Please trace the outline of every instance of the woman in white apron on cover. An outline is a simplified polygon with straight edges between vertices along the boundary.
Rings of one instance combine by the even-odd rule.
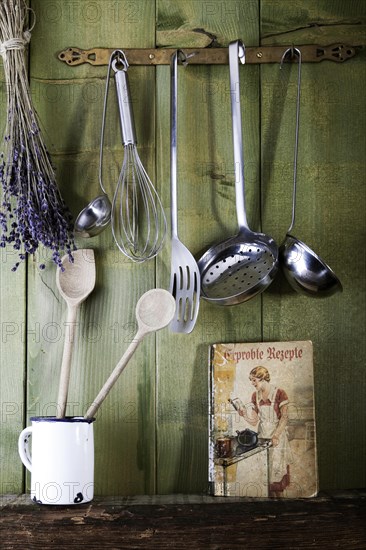
[[[270,384],[270,375],[268,371],[265,367],[260,366],[254,368],[248,376],[256,391],[253,393],[249,410],[242,409],[238,412],[247,422],[253,426],[258,425],[258,437],[272,440],[272,446],[269,450],[269,496],[274,496],[279,497],[283,496],[283,492],[290,483],[290,470],[289,466],[293,461],[292,455],[286,429],[288,417],[288,398],[285,391]]]

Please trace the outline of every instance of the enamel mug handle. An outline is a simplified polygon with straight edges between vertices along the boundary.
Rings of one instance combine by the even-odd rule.
[[[32,434],[32,427],[26,427],[20,434],[18,441],[18,451],[22,462],[26,468],[30,471],[32,471],[32,464],[31,457],[29,449],[29,440]]]

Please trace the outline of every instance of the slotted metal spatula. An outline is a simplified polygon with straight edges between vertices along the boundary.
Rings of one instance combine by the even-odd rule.
[[[178,232],[177,183],[177,84],[178,58],[179,52],[177,51],[172,55],[171,62],[171,173],[170,177],[171,193],[171,269],[170,290],[176,301],[176,310],[174,318],[170,324],[170,328],[173,332],[182,333],[190,333],[193,329],[197,319],[199,308],[200,282],[200,273],[196,262],[193,256],[183,243],[178,239]]]

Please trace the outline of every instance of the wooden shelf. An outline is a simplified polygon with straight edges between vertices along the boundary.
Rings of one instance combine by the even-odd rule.
[[[197,548],[241,549],[250,547],[259,548],[364,548],[366,540],[366,491],[349,491],[329,494],[324,493],[313,499],[293,500],[270,499],[266,500],[183,495],[97,498],[91,503],[72,507],[42,506],[33,504],[28,495],[3,497],[0,521],[2,550],[39,547],[57,549],[82,547],[97,548],[143,548],[155,549],[170,548],[179,549],[188,548],[193,544]]]

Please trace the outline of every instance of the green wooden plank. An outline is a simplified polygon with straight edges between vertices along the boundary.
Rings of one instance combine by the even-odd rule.
[[[59,185],[75,216],[91,197],[99,195],[98,164],[101,119],[106,68],[98,70],[91,66],[73,70],[63,66],[56,56],[57,50],[69,45],[87,47],[98,44],[132,46],[146,47],[154,46],[154,2],[142,0],[137,5],[141,16],[132,23],[122,10],[124,3],[108,2],[79,3],[47,2],[33,1],[33,9],[41,15],[32,37],[31,62],[31,79],[36,105],[46,129],[51,155],[58,169]],[[155,261],[140,265],[133,264],[118,252],[109,228],[98,238],[78,240],[79,247],[92,247],[96,252],[97,288],[80,309],[72,365],[68,414],[83,414],[125,350],[136,329],[134,311],[138,297],[146,290],[155,286]],[[154,459],[155,455],[154,406],[155,380],[151,359],[155,354],[155,338],[147,338],[98,414],[95,426],[95,449],[96,457],[95,490],[97,494],[126,494],[154,492]],[[55,269],[48,261],[46,272],[39,273],[35,263],[29,271],[29,327],[39,327],[40,335],[38,342],[30,334],[27,394],[27,413],[54,414],[63,344],[67,335],[65,304],[55,287]],[[151,146],[154,134],[154,91],[155,69],[131,67],[130,76],[140,155],[147,169],[154,174],[154,150]],[[114,90],[112,82],[105,141],[106,185],[110,193],[115,187],[123,156]],[[118,17],[110,17],[113,6],[118,10]],[[69,20],[69,9],[74,9],[76,16]],[[50,13],[61,14],[50,21]],[[50,53],[45,64],[45,51]]]
[[[259,340],[261,336],[261,306],[260,297],[239,306],[221,307],[201,302],[199,317],[194,331],[188,335],[163,332],[158,335],[157,378],[157,488],[159,493],[190,493],[207,491],[208,401],[208,345],[214,342]],[[237,233],[234,188],[229,76],[228,67],[179,67],[178,82],[178,196],[179,235],[182,241],[197,258],[212,244]],[[220,2],[188,1],[180,4],[169,0],[158,0],[158,46],[187,46],[194,47],[198,28],[218,36],[221,46],[239,37],[245,37],[247,43],[258,43],[257,26],[252,23],[258,19],[258,2],[245,2],[248,18],[240,17],[244,5],[238,1]],[[241,86],[245,147],[248,162],[246,169],[247,181],[248,217],[254,225],[258,224],[259,208],[259,138],[258,69],[250,66],[241,69],[242,80]],[[169,116],[170,103],[169,68],[159,67],[157,74],[157,149],[159,153],[158,174],[163,186],[165,202],[169,203],[170,151]],[[164,285],[170,278],[170,250],[166,249],[158,261],[158,282]]]
[[[79,47],[86,50],[95,47],[137,48],[154,47],[155,0],[98,0],[94,1],[84,0],[75,1],[55,0],[32,0],[32,7],[36,14],[36,25],[33,33],[42,44],[44,54],[32,59],[32,74],[35,78],[65,80],[76,79],[105,78],[105,67],[91,67],[87,64],[71,68],[64,63],[57,60],[57,56],[59,52],[69,47]]]
[[[0,494],[13,493],[20,493],[23,489],[23,481],[22,469],[17,450],[18,435],[23,428],[24,406],[24,396],[23,391],[25,370],[24,366],[25,350],[25,266],[21,266],[16,274],[10,271],[17,257],[11,249],[1,249],[0,256],[0,324],[1,330],[0,353],[1,364],[0,371],[0,402],[1,412],[0,435],[0,458],[1,462],[0,477]]]
[[[0,407],[1,411],[0,432],[0,494],[13,493],[20,493],[23,489],[23,475],[21,463],[18,457],[17,446],[18,435],[23,428],[24,410],[25,342],[25,326],[26,304],[25,298],[26,280],[26,270],[25,265],[20,266],[17,273],[10,271],[18,259],[18,253],[8,246],[6,249],[0,248],[0,327],[1,331],[0,342]],[[0,63],[0,138],[2,143],[6,122],[7,96],[2,63]],[[2,189],[0,189],[0,199],[2,202]]]
[[[329,489],[364,486],[365,480],[365,410],[355,395],[354,379],[362,393],[366,381],[364,365],[365,345],[365,262],[364,245],[365,223],[365,152],[366,148],[365,59],[364,54],[339,66],[330,62],[303,66],[298,171],[298,206],[294,234],[304,241],[332,267],[343,283],[344,292],[327,299],[320,300],[298,295],[290,290],[284,279],[280,277],[264,297],[264,338],[284,340],[310,339],[314,342],[317,428],[319,456],[320,489]],[[265,227],[273,232],[281,243],[291,220],[291,204],[297,68],[286,67],[280,74],[279,66],[262,66],[262,181],[265,199],[263,216]],[[338,42],[344,22],[353,30],[348,37],[366,40],[365,26],[360,29],[360,16],[365,16],[364,2],[335,2],[317,1],[282,3],[264,1],[261,8],[262,36],[275,35],[276,43],[286,43],[289,33],[294,44],[310,43],[314,38],[306,27],[315,22],[328,25],[326,39],[329,43]]]
[[[261,6],[261,44],[291,44],[295,42],[299,43],[331,44],[345,41],[355,45],[364,43],[364,33],[366,22],[365,3],[361,0],[350,0],[346,3],[339,0],[293,0],[289,1],[283,0],[264,0]],[[297,42],[300,37],[301,42]]]

